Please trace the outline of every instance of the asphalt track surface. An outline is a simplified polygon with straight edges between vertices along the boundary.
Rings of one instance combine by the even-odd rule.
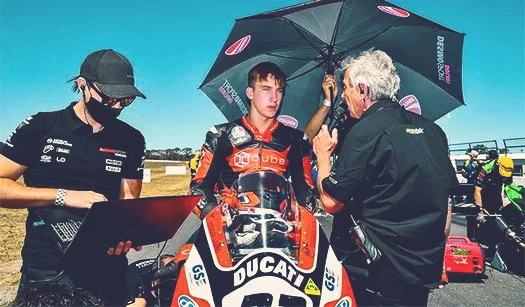
[[[525,278],[507,273],[502,273],[487,266],[486,273],[481,278],[477,277],[463,276],[450,277],[448,285],[442,289],[437,289],[432,291],[429,298],[429,306],[466,306],[470,307],[481,306],[525,306]],[[200,225],[200,221],[196,217],[192,215],[186,221],[174,238],[167,242],[162,253],[176,254],[177,250],[179,249]],[[155,258],[162,248],[164,244],[154,244],[156,245],[145,246],[142,252],[131,251],[128,255],[129,262],[131,263],[140,259]],[[454,215],[452,221],[451,235],[466,235],[466,222],[463,216],[459,215]],[[318,218],[328,236],[331,229],[331,220],[330,216],[322,216]]]

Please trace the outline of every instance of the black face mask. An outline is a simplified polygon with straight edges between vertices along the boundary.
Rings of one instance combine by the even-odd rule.
[[[91,96],[89,100],[85,104],[86,107],[93,119],[102,125],[105,126],[116,120],[116,119],[121,113],[122,109],[114,108],[105,105],[95,99]]]

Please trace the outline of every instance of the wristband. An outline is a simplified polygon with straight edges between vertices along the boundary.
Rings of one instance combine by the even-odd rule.
[[[65,189],[59,188],[61,189],[58,189],[55,202],[55,205],[61,207],[65,205],[65,199],[67,192],[67,190]]]
[[[323,103],[323,105],[327,106],[328,107],[332,106],[331,105],[331,101],[326,99],[325,99]]]

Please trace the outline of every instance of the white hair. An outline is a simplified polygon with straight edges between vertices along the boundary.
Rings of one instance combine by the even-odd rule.
[[[350,84],[355,87],[359,84],[366,85],[369,89],[369,96],[372,101],[377,101],[381,99],[389,99],[393,101],[397,101],[396,94],[400,87],[400,79],[392,60],[386,53],[380,50],[371,50],[363,51],[356,59],[352,56],[347,57],[342,63],[343,70],[350,69],[349,78]]]

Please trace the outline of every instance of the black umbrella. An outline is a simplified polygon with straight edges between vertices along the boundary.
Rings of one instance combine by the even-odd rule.
[[[250,68],[262,61],[273,61],[287,74],[287,86],[279,120],[302,130],[310,117],[322,102],[321,83],[325,73],[332,73],[339,68],[342,60],[348,55],[372,48],[383,50],[393,58],[401,79],[401,88],[398,94],[399,102],[408,109],[421,114],[428,119],[435,120],[463,104],[462,85],[462,50],[464,35],[387,2],[376,0],[327,0],[311,2],[244,18],[238,19],[211,69],[200,87],[212,100],[229,121],[233,120],[248,112],[249,106],[245,93],[247,85],[247,74]]]

